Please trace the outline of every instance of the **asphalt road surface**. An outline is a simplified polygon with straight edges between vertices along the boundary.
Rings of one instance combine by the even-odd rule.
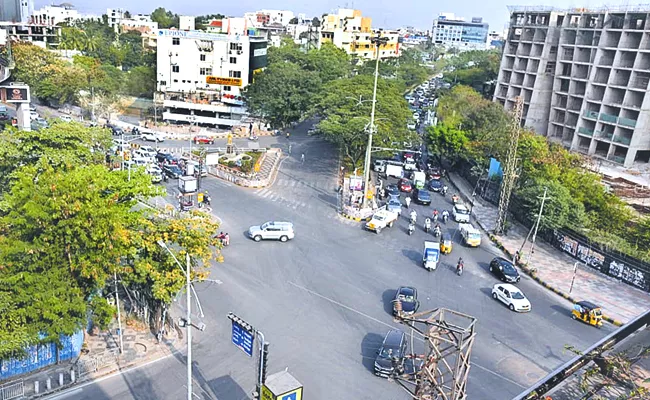
[[[263,332],[270,343],[269,374],[287,369],[304,385],[305,396],[311,399],[408,399],[408,395],[395,383],[374,376],[372,371],[376,352],[388,329],[401,327],[391,316],[391,300],[398,285],[410,285],[418,287],[421,311],[445,306],[478,318],[468,386],[468,398],[486,400],[510,399],[574,355],[564,350],[566,344],[583,350],[613,330],[609,325],[599,330],[570,319],[571,305],[525,276],[518,285],[532,303],[532,312],[524,314],[514,313],[491,298],[490,289],[497,280],[488,271],[489,261],[500,252],[485,237],[481,248],[471,249],[461,246],[456,224],[450,222],[443,227],[454,235],[454,248],[451,256],[445,256],[436,271],[429,272],[420,267],[424,240],[433,237],[422,230],[423,215],[430,215],[433,208],[451,208],[450,199],[434,194],[432,207],[414,206],[420,216],[416,234],[407,236],[407,212],[394,227],[377,234],[363,230],[362,225],[336,215],[336,152],[331,145],[305,134],[307,126],[300,126],[290,138],[262,138],[264,144],[286,148],[292,142],[292,155],[284,160],[274,185],[263,189],[244,189],[211,177],[202,182],[211,193],[214,211],[223,221],[222,229],[231,235],[231,245],[224,250],[225,262],[214,266],[211,278],[221,280],[223,284],[203,283],[197,287],[205,315],[206,331],[194,333],[194,392],[197,399],[237,400],[247,398],[255,385],[256,363],[230,342],[231,327],[226,315],[232,311]],[[57,398],[84,399],[179,399],[185,395],[185,356],[177,355],[123,374],[75,389]],[[268,241],[257,243],[246,237],[247,228],[270,220],[286,220],[295,223],[296,238],[286,243]],[[455,274],[455,263],[461,255],[465,261],[465,270],[461,278]],[[175,182],[169,181],[170,200],[174,195]],[[416,339],[416,347],[422,348],[422,342]],[[304,152],[305,164],[299,161]]]

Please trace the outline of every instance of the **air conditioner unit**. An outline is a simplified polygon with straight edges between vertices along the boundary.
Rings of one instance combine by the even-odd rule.
[[[239,55],[240,55],[244,52],[242,50],[238,50],[237,53]]]

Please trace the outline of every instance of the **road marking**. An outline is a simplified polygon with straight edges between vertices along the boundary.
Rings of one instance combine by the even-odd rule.
[[[393,329],[397,326],[391,325],[353,308],[350,307],[333,299],[327,297],[305,287],[290,281],[288,281],[289,284],[308,293],[318,297],[331,303],[339,306],[347,310],[367,318],[382,325],[386,326]],[[472,365],[493,375],[502,379],[523,389],[527,389],[528,387],[522,385],[489,369],[478,364],[474,362],[471,362],[471,366]],[[424,339],[418,336],[414,337],[424,343]]]
[[[157,359],[149,361],[143,364],[117,371],[108,375],[99,378],[79,385],[75,387],[65,390],[58,394],[48,397],[43,398],[49,400],[57,400],[65,398],[71,395],[80,393],[84,387],[104,381],[123,374],[143,368],[158,362],[166,359],[174,355],[177,351],[172,351],[171,353],[163,356]]]

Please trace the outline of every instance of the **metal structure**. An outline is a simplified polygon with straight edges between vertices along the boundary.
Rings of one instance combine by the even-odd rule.
[[[523,113],[523,98],[517,95],[513,109],[512,127],[510,133],[510,143],[503,170],[503,179],[502,179],[497,218],[495,226],[495,233],[504,233],[509,203],[516,178],[517,164],[516,158],[518,143],[521,131],[521,121]]]
[[[415,353],[411,345],[412,354],[405,356],[406,360],[410,360],[409,365],[396,365],[395,372],[392,378],[416,399],[421,400],[462,400],[466,399],[467,382],[470,368],[470,355],[475,336],[476,318],[459,312],[444,308],[438,308],[433,310],[407,315],[398,312],[397,321],[412,328],[412,330],[422,336],[425,344],[425,353],[421,355]]]
[[[0,400],[8,400],[24,398],[25,391],[23,379],[19,379],[21,380],[14,381],[1,385],[0,386]]]

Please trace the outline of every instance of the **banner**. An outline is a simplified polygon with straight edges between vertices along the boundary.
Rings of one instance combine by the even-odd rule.
[[[206,83],[209,84],[214,84],[230,86],[236,86],[241,87],[242,85],[242,79],[240,78],[223,77],[211,76],[206,76]]]

